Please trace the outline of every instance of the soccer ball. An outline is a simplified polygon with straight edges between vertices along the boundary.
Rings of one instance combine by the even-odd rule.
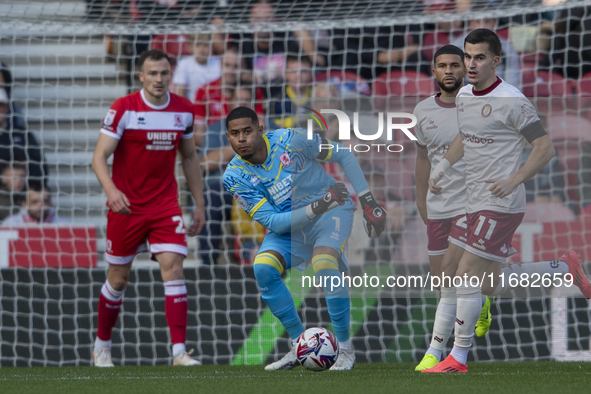
[[[339,354],[339,344],[335,336],[332,332],[321,327],[314,327],[307,330],[298,337],[296,347],[296,354],[299,361],[306,369],[313,371],[323,371],[328,369],[333,366],[337,359]]]

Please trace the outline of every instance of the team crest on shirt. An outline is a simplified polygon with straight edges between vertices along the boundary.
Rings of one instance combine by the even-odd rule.
[[[175,114],[174,117],[175,122],[174,127],[183,127],[182,117],[183,116],[179,114]]]
[[[489,104],[487,104],[483,106],[481,114],[483,118],[487,118],[491,115],[492,111],[492,106]]]
[[[283,165],[283,168],[286,168],[290,166],[291,164],[292,163],[288,153],[286,151],[279,156],[279,159]]]
[[[108,126],[112,125],[113,122],[117,111],[115,110],[109,109],[103,123]]]
[[[526,103],[521,106],[521,111],[522,115],[526,118],[530,118],[536,116],[537,114],[536,110],[533,105],[529,104],[531,103]]]

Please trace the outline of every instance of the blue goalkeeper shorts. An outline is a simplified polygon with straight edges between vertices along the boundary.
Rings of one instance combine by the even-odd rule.
[[[267,234],[258,253],[273,251],[279,252],[284,257],[287,269],[294,268],[304,271],[311,260],[314,247],[330,247],[339,252],[339,270],[348,271],[348,249],[347,241],[351,235],[354,217],[355,205],[349,200],[345,205],[339,206],[316,218],[308,224],[290,234],[278,235],[272,232]]]

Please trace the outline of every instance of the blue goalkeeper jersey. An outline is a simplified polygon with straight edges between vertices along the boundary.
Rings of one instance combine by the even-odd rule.
[[[327,161],[340,163],[344,171],[357,193],[367,190],[368,186],[362,171],[353,154],[345,149],[338,149],[339,145],[314,134],[312,139],[308,140],[306,130],[302,129],[278,129],[262,136],[266,144],[268,155],[263,164],[253,164],[236,155],[228,165],[223,178],[224,186],[232,195],[240,207],[256,220],[272,232],[279,233],[291,232],[293,223],[305,224],[305,209],[300,209],[322,197],[336,180],[325,171],[321,163]],[[319,149],[322,143],[323,150]]]

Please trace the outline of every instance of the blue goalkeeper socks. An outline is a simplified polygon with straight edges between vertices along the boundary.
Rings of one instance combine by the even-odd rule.
[[[257,256],[254,263],[254,273],[263,299],[275,317],[279,319],[293,341],[296,339],[304,332],[304,327],[296,310],[291,294],[281,279],[281,273],[284,269],[274,256],[264,253]]]
[[[317,277],[322,280],[322,283],[326,283],[324,289],[328,310],[333,326],[334,332],[339,342],[343,343],[349,340],[350,334],[350,302],[348,290],[342,281],[342,277],[339,271],[336,258],[327,254],[321,254],[313,257],[312,261],[313,267]]]

